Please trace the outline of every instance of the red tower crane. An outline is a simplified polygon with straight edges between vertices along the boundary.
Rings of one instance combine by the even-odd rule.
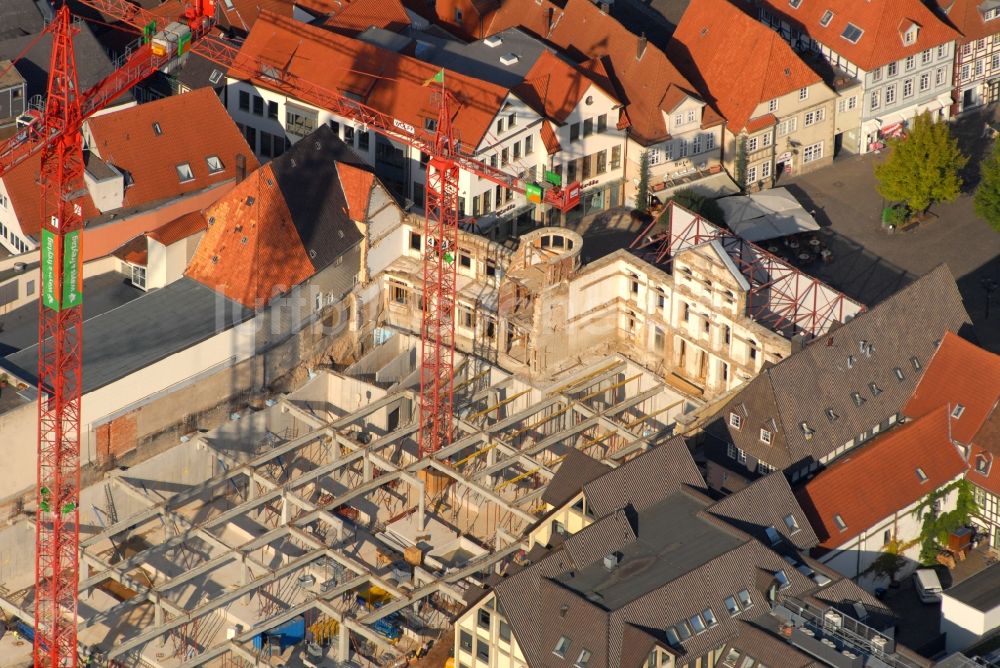
[[[88,91],[79,90],[73,42],[76,31],[68,7],[63,5],[44,32],[52,37],[49,80],[44,110],[34,120],[0,145],[0,177],[33,157],[40,158],[41,212],[40,257],[42,291],[39,301],[37,486],[34,645],[34,666],[49,668],[75,668],[78,659],[77,632],[80,459],[80,424],[82,361],[82,275],[81,248],[82,208],[74,201],[83,190],[82,121],[167,63],[174,54],[157,55],[148,42],[130,55],[123,65]],[[188,39],[202,36],[209,25],[188,12]]]
[[[265,81],[268,87],[366,126],[378,133],[430,155],[426,192],[426,224],[423,262],[424,306],[422,325],[420,432],[420,455],[436,451],[451,442],[454,362],[455,259],[458,246],[458,177],[460,168],[519,193],[529,193],[564,212],[579,204],[580,184],[545,189],[498,170],[461,151],[452,134],[452,97],[440,82],[438,123],[433,135],[343,95],[298,78],[277,64],[266,64],[241,57],[238,48],[209,34],[214,8],[213,0],[197,0],[185,9],[180,21],[170,23],[124,0],[83,0],[86,4],[143,32],[143,43],[117,70],[86,92],[79,91],[73,44],[75,29],[68,7],[62,6],[45,32],[53,37],[47,101],[39,119],[0,144],[0,177],[35,156],[41,158],[40,177],[42,190],[41,269],[42,295],[39,302],[38,447],[36,538],[35,666],[50,668],[75,668],[77,664],[77,594],[79,575],[80,410],[82,367],[82,318],[81,207],[73,201],[83,190],[82,121],[189,49],[227,68],[231,75]]]

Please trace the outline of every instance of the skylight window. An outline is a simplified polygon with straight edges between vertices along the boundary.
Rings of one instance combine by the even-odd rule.
[[[954,408],[951,414],[953,419],[959,419],[964,412],[965,408],[963,404],[957,404]]]
[[[792,534],[800,530],[800,528],[796,519],[793,514],[785,515],[784,521],[788,529]]]
[[[839,415],[835,413],[835,411],[831,408],[826,408],[826,414],[830,422],[833,422],[838,419]]]
[[[792,8],[796,9],[801,5],[802,1],[803,0],[789,0],[789,4]]]
[[[691,629],[686,621],[682,621],[675,626],[677,630],[679,635],[682,642],[688,640],[692,635]]]
[[[675,647],[679,646],[681,641],[675,628],[670,626],[666,631],[667,640],[669,645]]]
[[[569,638],[565,636],[561,636],[552,652],[561,658],[565,658],[565,655],[568,650],[570,646],[571,642]]]
[[[162,129],[159,123],[155,121],[152,125],[152,128],[155,136],[160,136],[163,134]]]
[[[842,33],[842,37],[852,43],[857,44],[864,31],[852,23],[848,23]]]
[[[840,514],[836,514],[833,519],[838,529],[843,532],[847,529],[847,525]]]
[[[904,375],[902,371],[899,367],[895,367],[894,369],[894,373],[897,378],[900,382],[904,380]]]
[[[780,541],[780,535],[777,531],[773,526],[769,526],[765,528],[765,532],[772,546],[776,544]]]
[[[707,608],[702,612],[702,616],[708,628],[715,626],[718,622],[711,608]]]
[[[177,175],[181,183],[189,182],[194,179],[194,176],[191,167],[189,163],[183,163],[176,166]]]
[[[787,575],[782,568],[775,573],[775,579],[777,580],[780,589],[785,589],[791,586],[791,583]]]
[[[734,616],[740,612],[740,608],[736,601],[735,597],[729,596],[724,599],[724,603],[730,615]]]
[[[591,657],[591,652],[584,648],[581,652],[575,664],[576,668],[586,668],[587,665]]]
[[[741,605],[744,610],[749,609],[753,604],[750,594],[748,590],[744,589],[739,592],[737,596],[738,596]]]
[[[923,469],[918,466],[915,470],[917,476],[921,483],[925,483],[928,479],[927,475]]]
[[[214,85],[219,83],[222,77],[223,73],[222,71],[217,69],[213,69],[212,73],[210,74],[209,79],[210,83]]]
[[[700,614],[694,614],[690,619],[691,626],[694,630],[695,634],[699,634],[705,631],[707,627],[706,626]]]
[[[820,20],[821,26],[826,27],[829,25],[834,15],[834,13],[830,10],[826,10],[822,16]]]
[[[221,160],[218,156],[213,155],[206,158],[207,167],[210,174],[215,174],[220,172],[224,170],[224,166]]]
[[[873,396],[878,396],[882,391],[879,386],[874,382],[869,383],[869,388]]]
[[[851,395],[853,401],[854,401],[855,405],[860,407],[865,401],[864,397],[860,393],[856,392],[852,392]]]
[[[919,360],[916,356],[912,356],[910,361],[915,371],[920,371],[922,367],[922,366]]]

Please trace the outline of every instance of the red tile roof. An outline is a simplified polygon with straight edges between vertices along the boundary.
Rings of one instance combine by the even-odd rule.
[[[663,112],[670,112],[687,96],[699,97],[696,90],[659,48],[652,44],[646,44],[641,57],[637,57],[641,40],[589,0],[567,0],[564,6],[551,0],[505,0],[484,24],[486,36],[514,27],[521,27],[559,47],[579,61],[601,58],[611,78],[622,93],[633,137],[647,145],[669,138]],[[723,120],[710,105],[706,105],[701,127],[717,126]]]
[[[283,70],[329,90],[338,90],[359,96],[365,104],[418,128],[423,128],[426,119],[437,119],[437,108],[432,89],[422,85],[441,69],[437,66],[326,30],[263,12],[240,50],[243,56]],[[446,84],[457,100],[453,113],[453,126],[459,139],[467,146],[475,146],[485,136],[508,94],[507,90],[493,84],[448,71],[445,76]],[[253,83],[263,88],[269,87],[265,79],[254,79]]]
[[[201,211],[192,211],[147,233],[148,237],[155,240],[164,245],[170,245],[204,230],[207,229],[207,221]]]
[[[949,405],[951,410],[961,403],[964,408],[957,419],[952,419],[952,437],[958,442],[969,444],[1000,399],[1000,356],[978,347],[955,334],[947,331],[913,394],[903,409],[904,414],[911,416],[922,416],[943,405]]]
[[[805,0],[796,8],[792,8],[786,0],[763,0],[770,10],[799,24],[810,36],[859,67],[870,70],[958,38],[957,32],[943,22],[920,0],[827,0],[820,2]],[[903,45],[901,26],[916,23],[920,28],[915,44]],[[842,36],[848,22],[864,31],[857,43],[853,43]],[[828,9],[834,15],[826,27],[820,25],[820,20]]]
[[[540,137],[549,155],[553,155],[557,153],[561,150],[561,145],[550,121],[543,119],[540,130]]]
[[[579,68],[575,67],[548,50],[544,50],[515,91],[518,97],[541,114],[562,124],[576,107],[590,88],[598,82],[588,76]],[[609,86],[604,92],[614,99],[613,88]]]
[[[759,104],[823,81],[821,77],[798,56],[780,34],[756,20],[726,0],[698,0],[690,5],[683,15],[673,35],[669,54],[691,81],[701,80],[700,90],[709,94],[709,99],[728,121],[728,125],[735,133],[746,127],[753,117],[754,110]]]
[[[34,156],[3,176],[2,179],[23,234],[38,239],[41,227],[41,187],[38,181],[41,163],[41,156]],[[84,220],[100,215],[89,195],[85,195],[74,201],[82,206]]]
[[[372,189],[375,183],[375,176],[370,170],[340,162],[337,167],[341,186],[348,204],[350,218],[357,222],[365,222]]]
[[[228,26],[244,33],[248,33],[257,19],[261,11],[265,10],[288,18],[292,17],[294,3],[290,0],[229,0],[229,2],[216,2],[216,8],[220,27]]]
[[[206,210],[205,215],[212,222],[189,264],[185,274],[249,308],[257,308],[267,303],[279,292],[287,291],[313,275],[315,270],[302,243],[292,243],[299,238],[291,215],[269,163],[237,185],[227,196]]]
[[[965,470],[965,462],[949,438],[948,411],[943,406],[911,423],[899,426],[836,461],[797,491],[796,495],[814,526],[822,548],[831,549],[841,546],[882,520],[957,477]],[[847,528],[841,532],[834,518],[839,514]],[[928,478],[922,483],[917,472],[918,466]]]
[[[352,0],[341,9],[337,10],[323,22],[324,26],[341,31],[352,36],[374,27],[395,32],[401,32],[410,25],[411,21],[400,0]]]
[[[984,3],[980,0],[939,0],[939,5],[941,5],[948,18],[965,39],[959,42],[965,42],[985,38],[1000,32],[1000,21],[993,19],[987,22],[983,20],[983,16],[977,7]]]
[[[256,158],[212,88],[202,88],[193,91],[91,118],[87,121],[93,140],[91,147],[104,161],[129,174],[133,182],[126,190],[123,206],[130,207],[170,199],[234,179],[236,175],[236,156],[241,153],[246,159],[248,172],[258,165]],[[194,179],[181,183],[176,167],[185,163],[190,166]],[[224,168],[215,174],[210,173],[207,159],[211,156],[219,157]],[[154,124],[160,128],[161,134],[156,134]]]

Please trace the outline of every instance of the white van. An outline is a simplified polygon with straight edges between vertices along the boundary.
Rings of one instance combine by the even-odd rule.
[[[928,568],[923,568],[915,571],[913,575],[914,586],[920,600],[925,603],[936,603],[941,601],[942,587],[939,579],[935,570]]]

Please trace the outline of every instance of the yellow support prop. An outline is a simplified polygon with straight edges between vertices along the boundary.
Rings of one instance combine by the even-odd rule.
[[[641,377],[641,374],[637,374],[607,387],[596,390],[578,399],[578,401],[585,401],[598,396],[622,386]]]
[[[506,405],[529,392],[531,390],[524,390],[513,395],[503,400],[496,404],[481,410],[468,416],[467,419],[470,420],[480,417],[487,414],[492,411],[501,408]]]

